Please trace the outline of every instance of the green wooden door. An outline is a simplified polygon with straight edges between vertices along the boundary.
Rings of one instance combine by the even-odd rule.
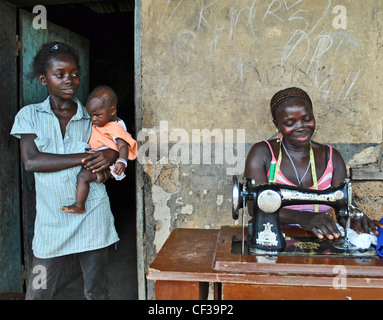
[[[17,139],[10,136],[10,132],[14,118],[18,110],[17,95],[17,66],[16,43],[16,9],[0,1],[1,30],[0,35],[0,96],[1,106],[0,129],[1,134],[0,141],[0,161],[1,165],[0,180],[0,289],[0,293],[7,292],[22,292],[22,262],[21,243],[20,220],[20,202],[19,183],[20,179],[19,168],[19,148]]]
[[[47,92],[45,87],[41,86],[36,79],[31,83],[27,78],[33,59],[41,45],[47,42],[57,40],[71,45],[77,49],[80,53],[80,76],[81,86],[76,95],[79,100],[84,103],[89,90],[89,40],[83,37],[57,25],[48,22],[47,29],[36,29],[32,26],[35,15],[23,10],[20,10],[19,18],[20,22],[20,38],[21,42],[20,65],[20,106],[41,102],[47,98]],[[31,247],[33,235],[35,215],[35,202],[34,179],[33,174],[22,171],[22,206],[24,250],[24,257],[27,281],[29,276],[31,263],[33,257]],[[58,285],[59,289],[68,283],[78,275],[79,271],[78,264],[73,260],[66,269],[63,277]]]

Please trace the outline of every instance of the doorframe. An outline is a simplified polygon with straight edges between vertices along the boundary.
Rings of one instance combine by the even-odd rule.
[[[138,294],[138,300],[146,300],[146,267],[144,249],[145,234],[144,203],[144,194],[143,189],[144,185],[143,178],[143,167],[136,161],[136,237],[137,259],[137,272]],[[142,0],[135,0],[134,23],[134,68],[135,80],[134,78],[135,86],[135,128],[137,134],[142,128],[142,58]]]

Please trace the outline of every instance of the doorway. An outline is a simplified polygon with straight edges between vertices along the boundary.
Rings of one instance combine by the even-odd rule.
[[[89,90],[99,85],[108,85],[116,91],[119,100],[118,105],[118,116],[124,120],[130,133],[136,138],[135,126],[134,81],[134,1],[104,1],[92,3],[79,3],[56,5],[46,5],[48,21],[68,29],[89,39]],[[120,300],[138,299],[137,279],[136,229],[135,162],[130,162],[125,173],[127,177],[120,181],[110,180],[106,182],[106,186],[115,220],[116,228],[120,238],[119,242],[109,250],[109,278],[111,299]],[[55,295],[55,299],[81,299],[83,295],[82,276]],[[22,8],[31,12],[33,8]]]

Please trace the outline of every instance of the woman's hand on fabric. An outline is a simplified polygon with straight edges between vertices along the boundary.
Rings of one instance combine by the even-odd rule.
[[[353,218],[352,221],[352,225],[354,229],[358,234],[363,233],[370,233],[371,230],[374,234],[378,235],[379,233],[376,227],[383,228],[383,224],[378,221],[374,220],[371,220],[368,216],[364,214],[362,217],[358,218]]]

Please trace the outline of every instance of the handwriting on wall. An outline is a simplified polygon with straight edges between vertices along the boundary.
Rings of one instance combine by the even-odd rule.
[[[246,130],[246,141],[254,141],[275,135],[275,129],[270,119],[268,107],[271,96],[277,91],[288,86],[300,86],[309,93],[314,103],[318,132],[316,137],[323,141],[334,143],[362,143],[381,142],[382,126],[381,117],[376,115],[381,111],[380,95],[382,79],[379,71],[382,66],[380,25],[383,13],[383,3],[378,0],[357,1],[343,0],[339,3],[332,0],[154,0],[143,3],[143,85],[148,113],[144,121],[147,127],[157,127],[161,120],[168,120],[170,128],[183,128],[187,130],[195,128],[242,128]]]
[[[343,64],[332,63],[330,71],[326,65],[326,59],[330,56],[334,60],[342,61],[344,50],[357,52],[361,46],[358,40],[352,33],[347,32],[347,7],[333,4],[333,0],[317,1],[314,12],[310,9],[313,5],[313,1],[264,0],[242,1],[232,1],[233,5],[226,11],[226,19],[221,19],[217,24],[214,16],[218,11],[219,1],[198,0],[191,12],[195,14],[194,24],[190,24],[193,19],[187,16],[185,29],[177,30],[177,37],[173,47],[175,51],[182,48],[182,53],[176,57],[187,64],[192,63],[193,55],[198,51],[204,51],[208,59],[215,60],[217,50],[225,50],[224,36],[229,42],[234,42],[238,34],[246,33],[255,44],[259,42],[266,42],[277,45],[265,51],[248,52],[252,55],[270,53],[273,49],[278,55],[278,62],[273,56],[274,71],[272,75],[267,75],[268,71],[262,69],[262,65],[252,63],[249,56],[238,60],[232,71],[237,74],[237,80],[244,85],[246,75],[250,75],[255,80],[260,82],[285,77],[293,79],[300,78],[299,81],[316,89],[325,101],[329,99],[333,101],[345,100],[349,95],[361,73],[361,66],[351,66],[345,69]],[[184,7],[191,4],[186,0],[169,1],[162,20],[167,24],[177,17],[178,12],[184,16],[185,12]],[[206,43],[197,41],[201,33],[206,33],[207,29],[211,39]],[[259,49],[264,48],[265,44],[259,44]],[[206,48],[197,48],[200,44]],[[269,67],[271,63],[267,63],[264,67]]]

